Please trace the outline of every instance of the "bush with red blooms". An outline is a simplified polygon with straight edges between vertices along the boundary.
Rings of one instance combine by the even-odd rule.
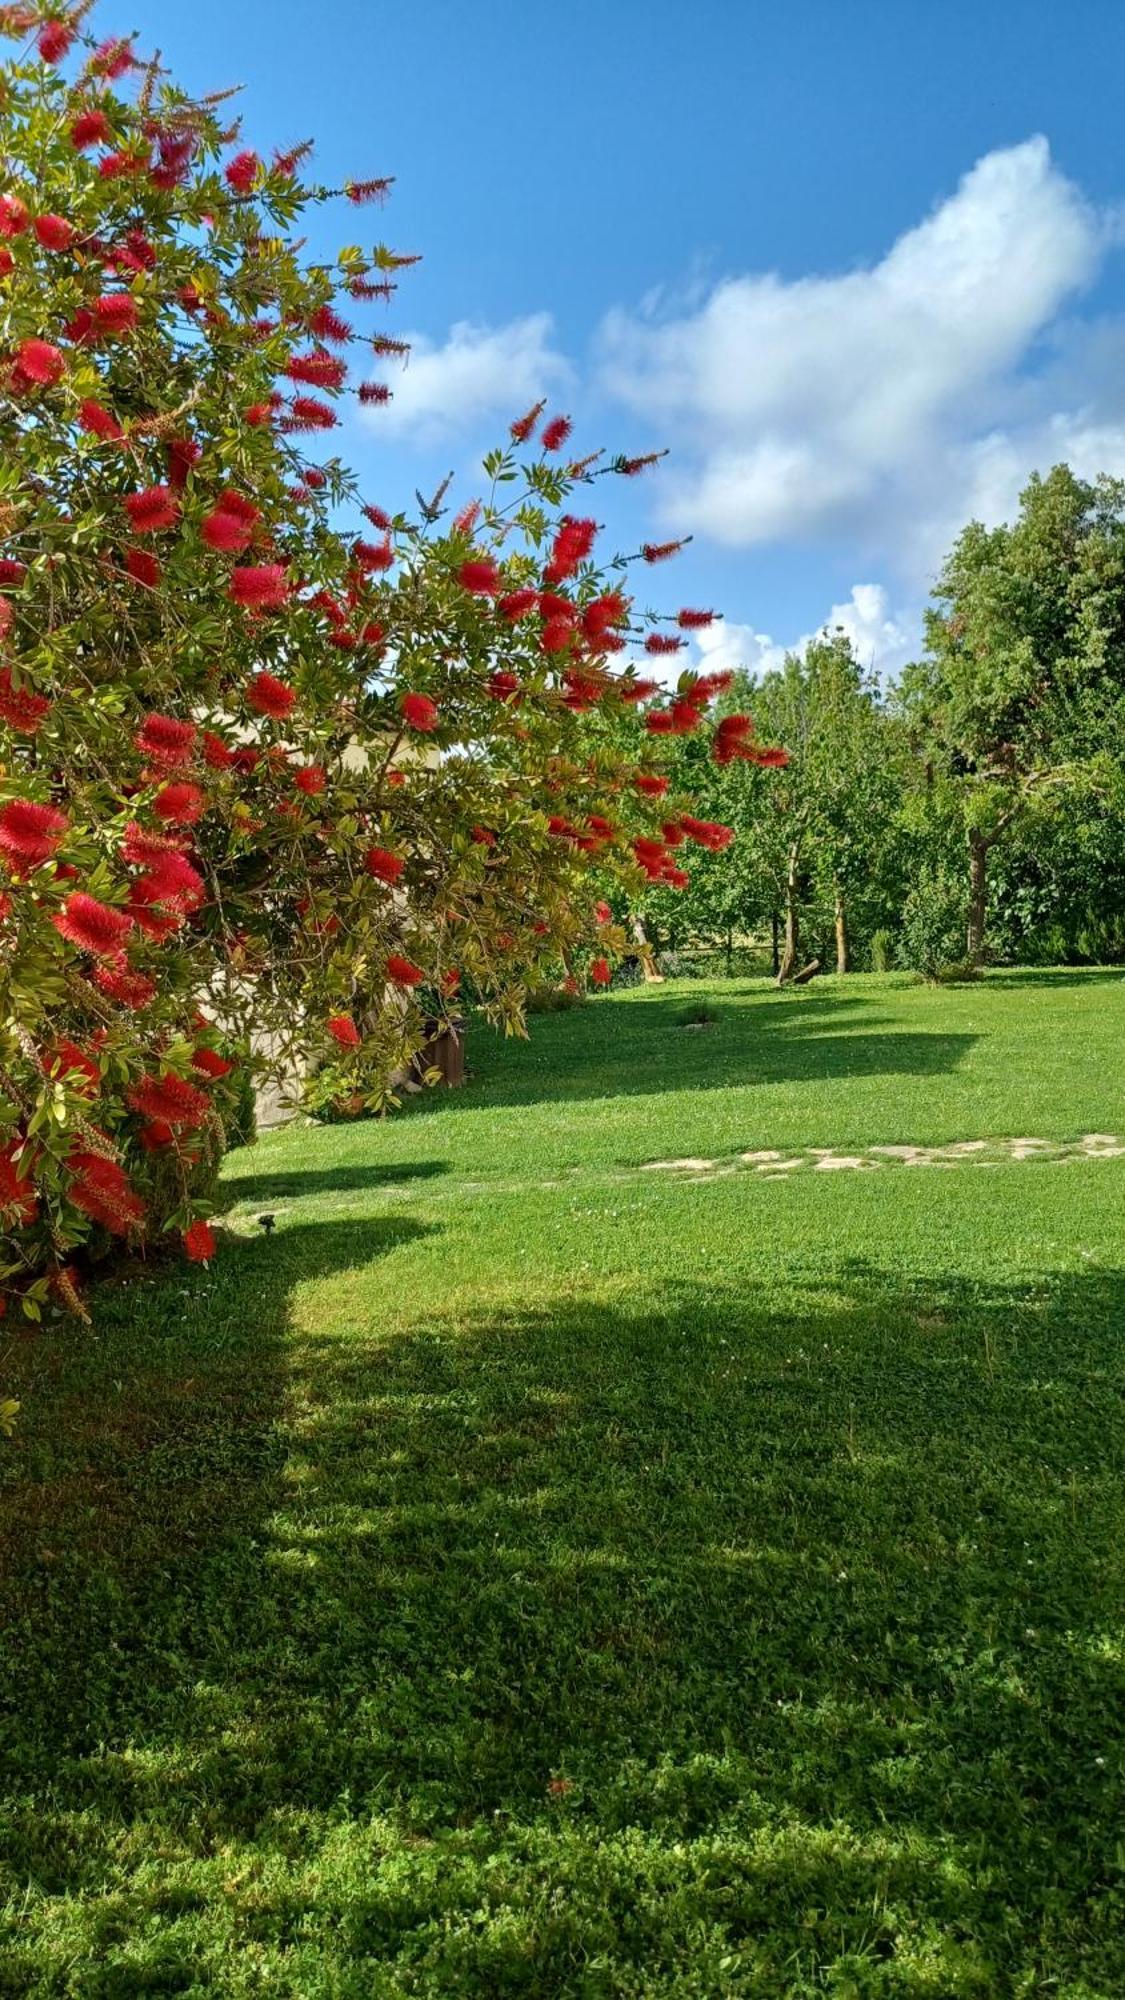
[[[249,1066],[307,1073],[313,1103],[362,1096],[379,1107],[465,984],[500,1025],[519,1030],[529,983],[594,951],[591,978],[603,981],[624,935],[594,911],[607,872],[623,890],[683,876],[665,825],[692,802],[663,795],[661,738],[703,731],[720,682],[685,673],[674,693],[637,675],[633,654],[678,652],[699,613],[664,622],[634,609],[620,559],[609,582],[595,565],[596,518],[571,498],[645,461],[566,458],[570,420],[539,407],[513,422],[511,444],[486,459],[483,497],[451,518],[442,493],[410,515],[364,496],[330,445],[349,399],[377,408],[394,393],[385,379],[364,380],[361,356],[399,357],[405,344],[359,317],[393,299],[399,269],[415,260],[381,245],[343,248],[330,266],[302,254],[309,209],[335,197],[358,211],[388,194],[386,179],[322,188],[305,178],[308,148],[267,156],[249,148],[225,98],[193,102],[126,40],[94,41],[87,8],[0,7],[0,29],[22,45],[3,69],[0,122],[7,185],[0,202],[0,1310],[15,1296],[33,1317],[50,1301],[82,1311],[77,1278],[99,1248],[170,1234],[193,1260],[212,1254],[207,1185]],[[714,749],[722,759],[762,756],[751,731],[727,719]],[[676,550],[657,544],[636,553],[640,571]]]

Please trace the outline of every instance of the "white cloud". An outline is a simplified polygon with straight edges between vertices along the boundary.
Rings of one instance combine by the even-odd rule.
[[[833,604],[818,628],[784,644],[744,623],[722,620],[696,634],[697,666],[705,673],[729,668],[744,670],[754,679],[781,666],[787,652],[802,655],[817,635],[840,628],[848,635],[858,662],[887,680],[917,653],[920,621],[914,617],[893,613],[886,587],[873,583],[857,583],[844,602]]]
[[[933,572],[949,537],[975,509],[1001,519],[1031,467],[1080,451],[1101,470],[1125,463],[1125,430],[1089,409],[1049,407],[1050,368],[1030,390],[1020,367],[1070,299],[1093,278],[1107,249],[1122,235],[1117,214],[1099,214],[1053,164],[1045,138],[987,154],[928,218],[899,238],[879,263],[844,274],[785,280],[771,273],[724,279],[701,304],[609,315],[599,341],[602,382],[610,394],[671,433],[682,470],[665,472],[656,488],[663,517],[677,530],[689,527],[731,547],[833,536],[896,568],[916,587]],[[854,592],[841,622],[866,630],[868,618]],[[900,640],[883,633],[879,640],[893,652]]]
[[[485,419],[514,417],[541,396],[571,380],[570,364],[552,347],[553,319],[543,311],[494,328],[465,321],[454,323],[445,342],[439,345],[419,334],[410,334],[411,352],[407,363],[390,378],[394,400],[369,415],[381,434],[435,440],[468,431]]]

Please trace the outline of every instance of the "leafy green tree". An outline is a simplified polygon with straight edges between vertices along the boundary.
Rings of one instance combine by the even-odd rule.
[[[902,677],[902,710],[933,785],[946,787],[959,818],[968,861],[967,953],[974,962],[985,952],[990,855],[1036,801],[1061,804],[1069,789],[1109,781],[1125,740],[1125,484],[1105,478],[1085,483],[1062,464],[1027,484],[1016,523],[991,530],[972,522],[960,536],[942,572],[926,622],[927,656]]]

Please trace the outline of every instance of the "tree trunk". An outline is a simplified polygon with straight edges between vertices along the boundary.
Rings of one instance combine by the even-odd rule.
[[[771,914],[772,973],[776,980],[780,970],[779,919],[776,909]]]
[[[656,966],[652,950],[641,916],[634,915],[630,921],[634,938],[638,945],[644,983],[663,983],[664,976]]]
[[[733,939],[731,930],[728,928],[726,936],[726,974],[728,978],[731,977],[732,971],[733,949]]]
[[[846,904],[841,884],[837,882],[835,886],[835,913],[834,917],[836,948],[836,970],[838,975],[847,974],[850,968],[850,955]]]
[[[798,876],[799,848],[795,845],[789,849],[785,899],[785,942],[777,978],[779,985],[790,979],[797,967],[800,943],[800,925],[798,901]]]
[[[979,830],[974,829],[969,834],[970,888],[967,934],[967,957],[971,963],[977,964],[983,956],[987,910],[987,861],[990,844]]]

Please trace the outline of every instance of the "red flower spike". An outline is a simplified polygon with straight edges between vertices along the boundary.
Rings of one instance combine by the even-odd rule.
[[[439,717],[437,705],[428,697],[419,693],[406,693],[401,697],[399,707],[403,719],[410,728],[420,733],[430,733],[437,728]]]
[[[155,981],[146,975],[124,967],[108,965],[95,967],[92,980],[102,993],[130,1011],[140,1011],[149,1004],[156,994]]]
[[[236,567],[231,573],[228,591],[233,602],[254,609],[281,608],[288,600],[289,586],[284,566],[279,563],[259,566]]]
[[[253,675],[247,687],[246,698],[248,705],[258,713],[276,720],[284,720],[291,712],[296,702],[296,693],[291,687],[268,672],[262,671]]]
[[[138,323],[139,311],[136,299],[129,293],[106,293],[95,301],[93,310],[96,325],[101,333],[113,337],[130,331]]]
[[[552,419],[544,428],[541,439],[542,450],[549,452],[560,450],[569,438],[572,430],[572,422],[569,417],[561,415]]]
[[[33,227],[35,236],[42,247],[52,252],[64,252],[70,248],[77,234],[72,224],[63,217],[52,213],[48,213],[36,217]]]
[[[45,63],[54,66],[64,59],[73,42],[75,31],[71,24],[58,18],[45,22],[38,32],[36,43],[39,54]]]
[[[468,560],[462,563],[458,571],[458,581],[467,592],[474,595],[493,595],[499,589],[500,573],[496,563],[489,558]]]
[[[208,1046],[203,1045],[194,1049],[191,1060],[192,1067],[202,1074],[218,1081],[231,1072],[236,1066],[232,1059],[226,1058]]]
[[[190,825],[198,821],[206,809],[205,795],[197,786],[184,782],[177,782],[162,787],[155,797],[154,809],[160,818],[169,824]]]
[[[685,546],[690,538],[658,544],[647,543],[642,546],[641,554],[646,563],[655,564],[670,559]]]
[[[103,110],[95,108],[80,113],[71,125],[70,132],[71,145],[80,152],[96,145],[108,144],[112,136],[109,120]]]
[[[75,892],[67,898],[61,911],[54,914],[51,920],[58,933],[79,949],[97,957],[109,958],[118,953],[133,927],[133,919],[127,914],[113,908],[82,892]]]
[[[590,964],[590,977],[593,983],[603,986],[609,986],[611,978],[611,970],[608,960],[604,957],[597,957]]]
[[[684,646],[685,641],[677,636],[653,632],[645,638],[645,651],[651,655],[661,655],[674,654]]]
[[[356,540],[351,549],[352,560],[364,574],[374,574],[386,571],[394,564],[395,554],[389,540],[379,544],[375,544],[362,540]]]
[[[150,762],[166,773],[191,761],[198,732],[194,723],[154,713],[146,717],[135,739],[137,747]]]
[[[349,181],[344,184],[344,193],[347,199],[355,205],[384,201],[393,185],[394,176],[386,176],[362,181]]]
[[[58,347],[48,342],[32,336],[22,341],[17,350],[16,359],[19,372],[26,382],[45,387],[54,386],[61,378],[65,369],[65,359]]]
[[[30,215],[26,203],[18,196],[10,193],[0,194],[0,238],[13,238],[23,233],[29,227]]]
[[[349,1015],[336,1015],[329,1018],[326,1023],[327,1032],[342,1048],[354,1048],[360,1046],[362,1038],[356,1024]]]
[[[677,623],[682,630],[694,630],[706,628],[714,622],[717,615],[714,611],[685,608],[679,611],[677,615]]]
[[[129,549],[125,557],[125,568],[132,580],[148,588],[154,588],[161,582],[162,570],[159,561],[150,552],[138,549]]]
[[[309,764],[295,770],[293,781],[297,789],[309,798],[319,796],[324,792],[327,780],[324,770],[320,766]]]
[[[134,532],[138,534],[156,533],[174,527],[179,519],[179,504],[169,486],[158,485],[125,496],[123,503]]]
[[[62,812],[39,802],[15,799],[0,807],[0,850],[18,875],[26,875],[53,857],[68,829],[69,822]]]
[[[0,717],[17,733],[30,736],[35,734],[50,711],[52,705],[49,699],[24,686],[17,689],[13,686],[11,667],[0,667]],[[5,629],[0,618],[0,633]]]
[[[227,165],[224,170],[224,177],[230,187],[236,192],[244,195],[250,193],[261,169],[261,163],[257,155],[251,150],[242,150]]]
[[[124,435],[122,427],[116,418],[102,405],[93,399],[87,398],[82,401],[79,407],[79,416],[83,428],[101,439],[112,441],[121,439]]]
[[[391,982],[405,988],[413,988],[420,984],[425,978],[424,970],[400,954],[390,954],[387,958],[385,964],[386,975]]]
[[[203,1124],[211,1111],[211,1102],[206,1093],[171,1070],[156,1076],[145,1076],[127,1092],[126,1100],[130,1107],[149,1120],[160,1120],[175,1129],[196,1130]]]
[[[198,1218],[183,1232],[182,1241],[185,1254],[191,1261],[207,1263],[214,1257],[216,1250],[216,1240],[211,1226],[204,1220]]]
[[[403,859],[382,847],[373,847],[367,851],[364,860],[365,870],[376,879],[389,886],[396,884],[402,875],[404,864]]]
[[[534,432],[545,405],[545,398],[539,400],[525,415],[510,424],[510,435],[515,443],[520,444],[528,442]]]

